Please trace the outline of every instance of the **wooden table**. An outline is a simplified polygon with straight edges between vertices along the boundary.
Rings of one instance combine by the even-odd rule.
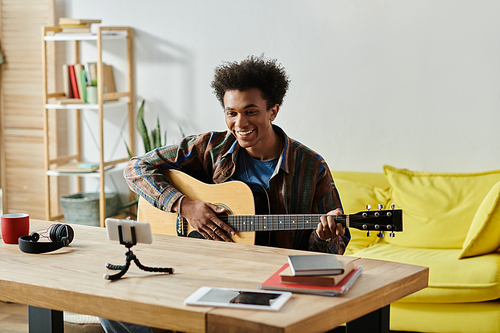
[[[30,322],[36,319],[37,325],[30,325],[30,332],[49,330],[62,332],[62,311],[92,315],[149,326],[185,332],[220,332],[223,327],[224,331],[239,332],[325,332],[347,322],[364,323],[363,318],[373,322],[373,330],[388,331],[389,303],[426,287],[428,282],[428,268],[398,263],[364,259],[358,259],[355,264],[364,266],[364,272],[348,293],[340,297],[329,297],[295,294],[279,312],[190,306],[183,305],[184,299],[202,286],[255,289],[287,261],[287,255],[304,253],[301,251],[155,235],[152,245],[139,244],[131,249],[144,265],[156,267],[175,267],[174,275],[143,272],[133,264],[123,279],[112,282],[103,279],[103,275],[111,272],[104,267],[107,262],[120,265],[125,263],[125,247],[117,242],[107,241],[105,228],[71,225],[75,231],[75,240],[67,247],[47,254],[27,254],[20,251],[17,245],[11,245],[0,242],[0,300],[30,305]],[[53,222],[32,220],[30,231],[40,231],[47,229]],[[47,320],[46,325],[41,322],[42,318]]]

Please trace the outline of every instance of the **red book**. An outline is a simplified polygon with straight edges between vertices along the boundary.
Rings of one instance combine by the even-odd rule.
[[[361,275],[363,268],[362,266],[355,266],[353,270],[341,281],[336,286],[328,286],[314,285],[283,283],[281,281],[280,273],[288,267],[288,263],[284,265],[276,272],[264,282],[260,285],[259,289],[269,290],[286,291],[298,293],[314,294],[324,296],[332,296],[341,295],[347,292],[360,275]]]
[[[73,97],[77,99],[79,99],[80,98],[78,88],[76,76],[75,72],[74,65],[68,65],[70,76],[71,86],[73,93]]]

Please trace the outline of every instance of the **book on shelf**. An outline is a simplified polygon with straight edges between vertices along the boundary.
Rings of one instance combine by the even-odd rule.
[[[62,65],[63,91],[64,93],[66,98],[73,98],[73,94],[71,86],[69,70],[68,64],[64,64]]]
[[[88,85],[92,85],[96,86],[97,84],[97,63],[95,62],[86,62],[84,65],[85,73],[88,81]]]
[[[62,31],[60,32],[65,33],[90,33],[91,31],[91,29],[89,25],[85,25],[81,27],[67,26],[61,26]]]
[[[61,105],[78,104],[84,104],[84,101],[81,99],[71,98],[67,98],[63,97],[65,98],[57,98],[55,99],[55,103]]]
[[[75,72],[75,66],[71,64],[72,65],[68,65],[71,87],[73,93],[73,97],[77,99],[81,98],[80,97],[78,89],[76,73]]]
[[[104,64],[103,62],[103,83],[104,91],[105,93],[109,93],[116,92],[116,91],[113,72],[113,67],[112,65]],[[115,101],[118,99],[111,99],[108,101]]]
[[[334,286],[325,286],[308,284],[286,283],[281,282],[281,278],[280,273],[289,267],[289,263],[285,264],[258,287],[261,289],[281,291],[289,291],[293,293],[298,293],[311,294],[323,296],[333,296],[342,295],[349,291],[352,286],[359,277],[363,270],[363,266],[355,266],[353,270],[337,284]]]
[[[342,265],[334,254],[317,254],[315,255],[294,255],[288,256],[288,260],[292,274],[296,276],[303,275],[330,275],[341,274],[345,271]]]
[[[80,72],[80,79],[82,87],[81,88],[82,94],[82,98],[86,104],[87,102],[87,81],[84,69],[81,69]]]
[[[60,24],[60,27],[79,28],[89,27],[91,25],[83,23],[81,24]]]
[[[288,267],[280,273],[281,282],[284,283],[309,284],[327,286],[335,286],[355,268],[354,261],[358,258],[350,257],[343,257],[339,260],[344,268],[344,272],[342,274],[332,275],[324,275],[302,276],[294,276],[291,271],[290,267]]]
[[[86,80],[84,75],[83,80],[82,79],[81,73],[83,69],[83,65],[79,64],[74,64],[74,69],[76,78],[76,82],[79,95],[79,98],[84,100],[85,103],[85,94],[84,90],[86,90]]]
[[[63,18],[59,18],[59,25],[61,28],[63,33],[91,33],[91,24],[96,23],[101,23],[101,20],[89,19],[83,19]]]
[[[86,24],[101,23],[101,20],[99,19],[80,19],[72,18],[63,17],[59,18],[59,25],[75,25]]]

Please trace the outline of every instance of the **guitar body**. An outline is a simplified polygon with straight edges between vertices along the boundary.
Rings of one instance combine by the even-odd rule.
[[[257,196],[248,185],[243,182],[238,181],[234,181],[218,184],[206,184],[182,172],[175,170],[167,170],[165,174],[171,185],[188,197],[193,200],[199,200],[211,203],[226,208],[227,215],[254,215],[258,213],[269,214],[269,203],[266,196],[264,199],[262,195]],[[153,206],[142,197],[139,197],[138,220],[150,223],[152,232],[155,233],[177,236],[176,222],[177,214],[163,211]],[[254,245],[256,231],[237,231],[235,236],[232,237],[234,242]],[[186,235],[195,230],[189,223],[185,223],[186,227]]]

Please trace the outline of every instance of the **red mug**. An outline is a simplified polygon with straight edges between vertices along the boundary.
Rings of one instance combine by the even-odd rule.
[[[5,214],[1,216],[1,228],[2,236],[4,243],[9,244],[17,244],[19,237],[29,235],[29,215],[21,213],[14,213],[12,214]]]

